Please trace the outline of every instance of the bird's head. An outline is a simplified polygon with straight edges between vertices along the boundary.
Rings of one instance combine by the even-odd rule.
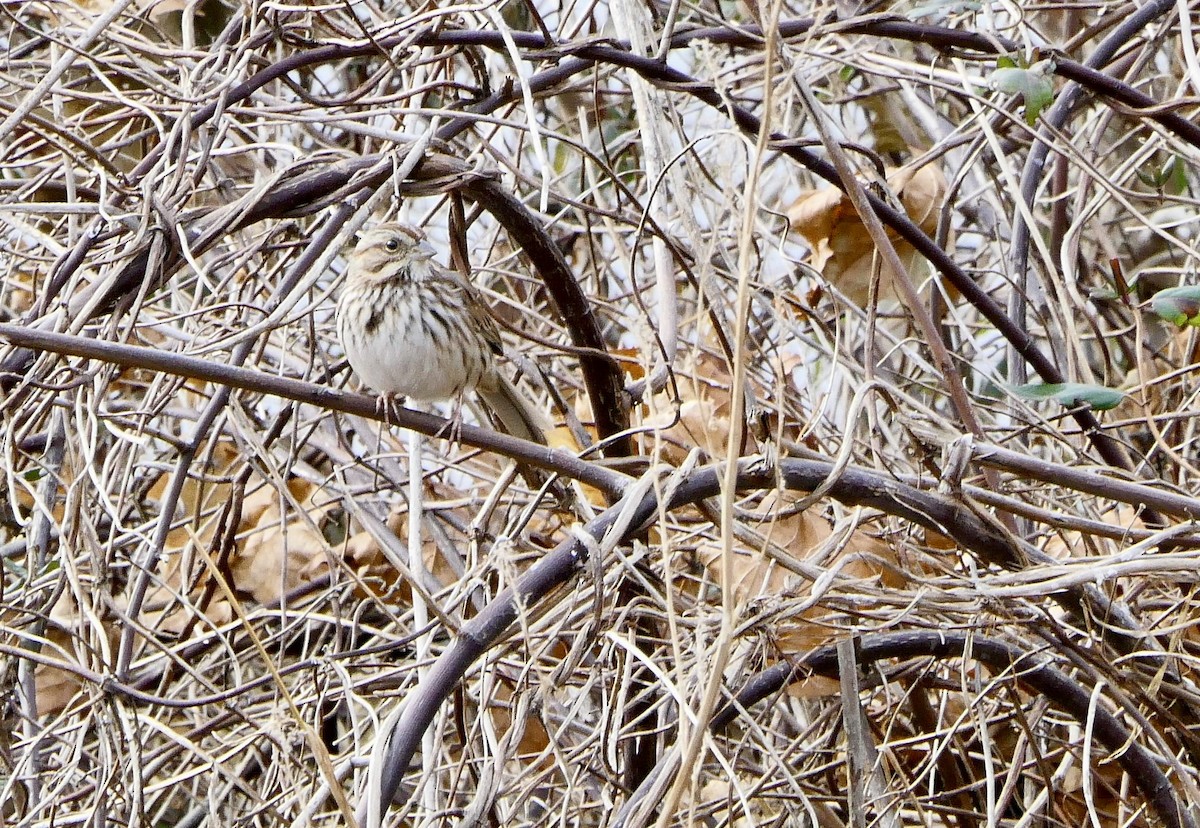
[[[397,223],[386,223],[374,227],[362,233],[350,257],[352,272],[361,277],[376,280],[395,278],[409,271],[411,264],[430,260],[434,253],[423,243],[424,235],[417,228]]]

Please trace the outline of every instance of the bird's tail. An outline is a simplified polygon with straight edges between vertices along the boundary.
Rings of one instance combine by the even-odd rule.
[[[552,426],[545,414],[512,383],[498,372],[492,372],[478,388],[479,394],[509,435],[544,445],[548,445],[547,436]]]

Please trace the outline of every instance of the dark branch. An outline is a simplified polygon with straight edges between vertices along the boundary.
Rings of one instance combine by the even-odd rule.
[[[382,803],[390,803],[423,735],[441,705],[469,669],[510,628],[523,608],[534,606],[570,580],[587,561],[588,547],[574,536],[565,540],[526,571],[515,585],[503,591],[469,622],[409,697],[395,731],[380,737],[390,739],[382,783]],[[1017,569],[1024,568],[1029,551],[1017,547],[1004,531],[982,520],[963,503],[941,495],[925,492],[862,468],[844,469],[831,484],[827,496],[848,505],[871,507],[950,537],[961,547],[987,563]],[[782,484],[787,489],[810,492],[825,482],[835,467],[830,463],[806,460],[785,460],[775,469],[746,460],[737,477],[738,490],[771,490]],[[1096,588],[1066,590],[1052,596],[1078,618],[1090,615],[1108,620],[1109,642],[1122,652],[1131,653],[1146,645],[1145,638],[1127,617]],[[636,503],[619,502],[602,513],[584,529],[599,541],[622,515],[631,516],[621,542],[642,530],[660,511],[653,488]],[[720,494],[722,470],[711,465],[692,474],[675,489],[666,509],[671,510]]]
[[[1089,691],[1054,667],[1046,655],[1022,651],[1007,643],[969,632],[915,631],[862,636],[855,653],[863,666],[877,661],[926,657],[941,659],[970,658],[988,665],[994,675],[1008,674],[1077,720],[1118,762],[1164,825],[1174,828],[1194,828],[1196,824],[1157,762],[1135,737],[1103,704],[1095,704]],[[839,670],[836,645],[830,644],[790,662],[781,662],[749,680],[730,703],[715,715],[709,727],[714,733],[732,723],[740,714],[794,682],[812,675],[836,677]]]
[[[400,407],[392,407],[385,416],[381,415],[375,398],[303,381],[150,348],[113,343],[88,337],[42,331],[19,325],[0,323],[0,338],[36,352],[46,352],[95,359],[125,367],[159,371],[253,392],[267,394],[396,425],[431,436],[447,434],[448,421],[440,417]],[[620,496],[630,479],[622,474],[582,460],[567,452],[467,424],[461,424],[460,442],[586,483],[613,497]]]

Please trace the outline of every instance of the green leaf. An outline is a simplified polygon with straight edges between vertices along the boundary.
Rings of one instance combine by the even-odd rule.
[[[1109,301],[1121,299],[1122,297],[1114,287],[1106,286],[1102,286],[1090,290],[1088,294],[1089,298],[1093,300],[1102,300]]]
[[[1121,279],[1122,284],[1108,284],[1089,290],[1088,295],[1090,299],[1100,301],[1109,301],[1120,300],[1129,303],[1129,297],[1136,295],[1139,274],[1128,280]]]
[[[1180,195],[1187,189],[1188,179],[1186,167],[1177,156],[1172,156],[1159,167],[1150,171],[1140,168],[1135,170],[1137,176],[1144,185],[1169,194]]]
[[[1026,120],[1031,126],[1035,122],[1040,112],[1052,103],[1054,95],[1053,79],[1054,63],[1051,59],[1039,60],[1027,68],[1014,65],[1010,66],[1002,65],[1006,61],[1011,63],[1013,59],[1001,57],[998,61],[998,68],[992,73],[991,84],[996,90],[1008,94],[1020,94],[1023,100]]]
[[[1079,383],[1033,383],[1025,385],[1010,387],[1011,392],[1018,397],[1033,400],[1053,400],[1070,408],[1084,403],[1096,410],[1107,410],[1113,408],[1121,402],[1125,396],[1123,392],[1103,386]]]
[[[1188,189],[1188,179],[1187,170],[1185,165],[1178,156],[1173,156],[1167,167],[1167,179],[1164,183],[1164,188],[1169,194],[1176,195],[1181,195]]]
[[[22,582],[22,587],[24,582],[28,580],[28,570],[17,562],[9,558],[4,558],[0,560],[3,565],[3,569],[10,573]]]
[[[1200,286],[1180,286],[1156,292],[1150,300],[1150,305],[1153,312],[1161,318],[1180,327],[1200,326]]]
[[[1161,172],[1150,172],[1140,169],[1136,169],[1135,173],[1138,178],[1145,186],[1156,189],[1161,189],[1165,180],[1162,176]]]

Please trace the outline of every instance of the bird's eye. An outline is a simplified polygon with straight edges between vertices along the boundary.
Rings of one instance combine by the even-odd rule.
[[[385,246],[386,250],[393,253],[398,252],[401,248],[401,241],[395,237],[387,239]]]

